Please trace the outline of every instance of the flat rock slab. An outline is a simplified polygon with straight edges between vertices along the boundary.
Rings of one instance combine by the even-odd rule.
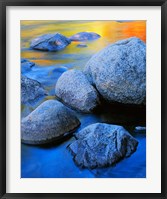
[[[91,83],[96,86],[96,87],[99,92],[103,97],[105,99],[110,102],[117,102],[125,104],[145,104],[146,94],[146,47],[145,43],[138,38],[134,37],[119,41],[113,44],[106,47],[92,57],[87,63],[84,69],[84,72]]]
[[[30,103],[30,104],[35,100],[44,96],[47,95],[46,92],[42,86],[38,81],[34,80],[22,75],[21,78],[21,103],[24,104]]]
[[[100,167],[104,167],[112,165],[117,162],[126,157],[128,157],[133,153],[135,152],[138,144],[138,141],[127,132],[124,128],[120,126],[107,124],[103,123],[97,123],[90,125],[85,128],[75,135],[77,140],[72,143],[69,147],[70,151],[71,151],[74,158],[75,163],[80,167],[83,168],[89,168],[91,169]]]
[[[89,82],[83,72],[78,70],[70,70],[68,71],[63,73],[58,80],[55,87],[55,92],[57,97],[64,103],[74,109],[83,112],[88,113],[92,111],[97,107],[99,103],[99,99],[98,94],[95,89]]]
[[[69,38],[71,41],[89,41],[99,39],[101,36],[99,34],[92,32],[80,32],[74,35]]]
[[[51,142],[59,139],[71,132],[73,132],[80,124],[80,122],[71,110],[66,107],[61,103],[55,100],[48,100],[44,102],[26,117],[22,119],[21,124],[21,135],[22,143],[31,144],[43,144]]]
[[[30,45],[31,48],[33,49],[45,51],[58,51],[63,49],[68,45],[71,43],[71,42],[72,41],[63,35],[58,33],[53,33],[55,34],[46,34],[38,37],[33,40],[32,41]]]

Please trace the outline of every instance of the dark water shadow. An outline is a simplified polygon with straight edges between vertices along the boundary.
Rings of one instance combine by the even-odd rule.
[[[94,114],[98,116],[104,121],[107,123],[110,123],[125,126],[145,126],[146,124],[146,106],[144,105],[137,105],[123,104],[114,102],[110,103],[104,100],[101,100],[101,104],[98,108],[94,110]]]

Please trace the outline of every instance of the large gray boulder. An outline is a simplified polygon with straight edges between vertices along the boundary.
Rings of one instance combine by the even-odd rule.
[[[80,125],[80,121],[77,118],[72,111],[59,102],[55,100],[47,100],[39,106],[32,112],[26,117],[22,119],[21,124],[21,138],[23,143],[32,144],[44,144],[62,138],[69,133],[73,131]]]
[[[99,103],[99,98],[97,93],[95,89],[89,82],[83,72],[78,70],[69,70],[61,75],[56,84],[55,91],[57,97],[64,103],[72,108],[82,112],[88,113],[92,111],[96,108]]]
[[[36,100],[46,95],[47,95],[46,92],[42,86],[38,81],[34,80],[22,75],[21,78],[21,103],[24,104],[35,102],[33,101]]]
[[[84,69],[84,72],[91,83],[95,85],[97,89],[104,98],[109,101],[115,101],[120,103],[129,104],[140,104],[145,103],[146,93],[146,46],[144,42],[134,36],[133,38],[131,38],[119,41],[105,48],[96,54],[89,60]]]
[[[92,32],[80,32],[74,35],[69,38],[71,41],[89,41],[99,39],[101,36],[99,34]]]
[[[117,162],[123,158],[128,157],[136,150],[138,143],[138,141],[129,134],[123,127],[115,125],[111,125],[103,123],[97,123],[90,125],[85,128],[78,133],[76,133],[76,141],[69,145],[69,148],[72,153],[75,162],[79,167],[84,168],[90,168],[92,169],[98,167],[103,167],[111,165]]]
[[[68,45],[71,43],[70,39],[66,38],[64,35],[57,33],[53,33],[55,34],[46,34],[38,37],[33,40],[32,41],[30,45],[31,48],[39,50],[48,51],[58,51],[63,49]]]

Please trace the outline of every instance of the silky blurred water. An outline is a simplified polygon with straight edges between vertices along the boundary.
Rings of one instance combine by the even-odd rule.
[[[63,72],[73,68],[82,69],[91,56],[108,45],[116,41],[134,36],[138,37],[145,42],[146,40],[146,25],[145,21],[128,21],[130,22],[116,21],[21,21],[21,57],[26,58],[36,64],[30,71],[24,71],[23,75],[25,75],[30,78],[38,80],[44,87],[47,90],[48,94],[45,98],[28,105],[22,105],[22,112],[21,116],[24,117],[36,108],[40,104],[44,101],[50,99],[55,99],[54,92],[54,88],[57,80]],[[115,165],[107,168],[90,170],[86,169],[79,169],[73,162],[71,154],[66,148],[74,139],[73,137],[63,142],[50,144],[45,146],[32,146],[22,144],[21,151],[21,178],[92,178],[96,177],[101,178],[142,178],[146,177],[146,131],[134,131],[134,126],[145,126],[146,121],[145,114],[145,110],[126,107],[118,107],[115,105],[108,111],[108,107],[104,107],[104,110],[96,114],[82,114],[76,113],[81,122],[81,125],[78,131],[88,125],[98,122],[103,122],[122,125],[130,131],[130,132],[139,142],[137,150],[132,156],[121,161]],[[90,42],[83,42],[87,44],[88,47],[84,48],[78,48],[77,45],[82,42],[73,42],[63,50],[58,52],[50,52],[36,51],[29,48],[31,40],[36,37],[43,34],[58,32],[68,37],[82,31],[90,31],[95,32],[101,35],[100,39]]]

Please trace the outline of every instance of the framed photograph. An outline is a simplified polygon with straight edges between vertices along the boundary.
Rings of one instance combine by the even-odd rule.
[[[11,1],[0,1],[1,12],[1,41],[0,45],[1,65],[0,77],[1,85],[0,89],[1,95],[0,105],[1,121],[0,126],[1,130],[0,137],[0,198],[95,198],[167,198],[166,179],[167,172],[166,155],[167,148],[166,125],[166,91],[167,83],[166,79],[167,25],[167,4],[165,0],[149,0],[141,1],[137,0],[123,1],[112,0],[108,1],[80,1],[72,0],[66,1],[52,0],[48,2],[42,0],[34,1],[29,0]]]

